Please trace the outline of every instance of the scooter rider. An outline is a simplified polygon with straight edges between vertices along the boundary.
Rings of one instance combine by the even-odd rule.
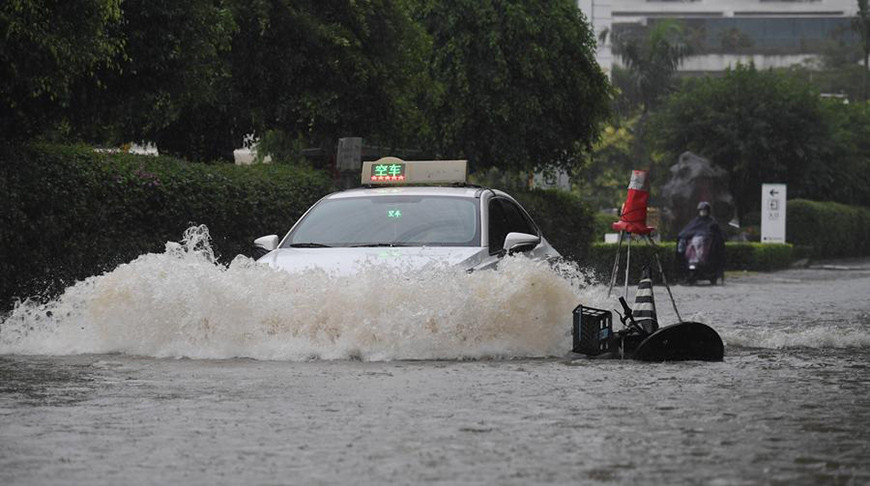
[[[721,275],[724,269],[724,235],[718,223],[712,215],[712,208],[709,202],[702,201],[697,205],[698,215],[684,227],[678,236],[677,256],[682,265],[682,270],[686,270],[686,263],[685,258],[687,247],[695,236],[702,236],[710,238],[709,253],[706,259],[706,269],[705,273],[709,275],[712,283]]]

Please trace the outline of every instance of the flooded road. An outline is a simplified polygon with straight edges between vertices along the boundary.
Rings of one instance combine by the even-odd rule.
[[[466,275],[425,289],[442,305],[422,312],[410,305],[370,310],[360,300],[352,313],[333,317],[331,309],[291,307],[306,318],[297,323],[280,309],[261,310],[269,299],[245,293],[247,307],[216,291],[234,281],[253,282],[249,266],[212,271],[182,258],[166,266],[156,258],[71,290],[56,304],[15,311],[0,326],[0,484],[379,484],[388,483],[481,484],[869,484],[870,475],[870,261],[773,273],[729,275],[726,286],[674,287],[682,317],[712,324],[727,343],[724,363],[647,363],[593,360],[570,355],[570,307],[578,301],[613,309],[600,286],[584,286],[581,278],[561,284],[523,262],[506,269],[506,278],[543,288],[540,294],[513,294],[500,282],[476,282]],[[493,307],[462,310],[473,303],[461,298],[490,288]],[[664,325],[674,319],[663,288],[656,286],[657,309]],[[172,274],[189,263],[195,285]],[[184,290],[198,305],[187,307],[171,296]],[[354,333],[341,323],[353,316],[366,333]],[[427,333],[401,330],[401,323],[421,323]],[[542,317],[531,334],[520,325]],[[215,313],[195,314],[207,304],[220,307]],[[142,282],[166,278],[163,290]],[[280,275],[257,276],[281,286]],[[268,341],[270,337],[290,344],[283,348]],[[125,300],[135,290],[142,299]]]

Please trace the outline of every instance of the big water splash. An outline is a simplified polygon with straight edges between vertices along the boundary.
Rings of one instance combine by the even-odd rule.
[[[411,273],[397,268],[372,265],[349,277],[313,270],[290,274],[240,256],[227,266],[216,262],[205,226],[188,229],[180,243],[168,242],[163,253],[144,255],[105,274],[80,281],[50,303],[21,302],[0,325],[0,354],[72,355],[86,353],[120,353],[143,356],[217,359],[241,357],[268,360],[356,359],[368,360],[513,358],[563,356],[571,349],[571,312],[578,303],[602,309],[618,309],[617,297],[606,298],[606,286],[590,286],[586,273],[571,264],[556,268],[521,257],[505,258],[498,270],[468,273],[457,267],[435,266]],[[870,316],[859,284],[850,295],[818,298],[818,287],[792,285],[786,296],[761,284],[750,285],[720,287],[718,298],[710,294],[714,289],[674,289],[685,319],[708,323],[718,331],[728,347],[763,348],[870,348]],[[657,288],[659,321],[663,326],[675,321],[664,293]]]
[[[154,357],[229,358],[240,357],[275,360],[342,359],[384,360],[399,359],[470,359],[490,357],[563,356],[570,348],[571,313],[582,293],[587,304],[604,300],[601,290],[584,286],[584,274],[571,267],[555,273],[548,265],[521,257],[505,259],[498,271],[466,272],[456,267],[433,267],[410,274],[398,269],[370,266],[353,276],[336,276],[315,269],[291,275],[240,256],[226,266],[215,261],[206,227],[189,228],[181,243],[167,242],[164,254],[146,254],[103,275],[91,277],[67,289],[61,297],[47,304],[20,303],[0,327],[0,353],[63,355],[85,353],[121,353]]]

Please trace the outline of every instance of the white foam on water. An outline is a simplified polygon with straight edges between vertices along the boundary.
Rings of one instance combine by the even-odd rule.
[[[758,319],[746,318],[741,310],[732,308],[732,312],[717,312],[715,316],[705,312],[701,312],[686,316],[688,320],[707,323],[714,327],[721,337],[726,346],[771,349],[806,348],[827,349],[870,348],[870,315],[858,312],[850,319],[818,319],[808,313],[800,319]],[[850,314],[847,310],[842,314]],[[728,315],[733,317],[730,321]]]
[[[548,265],[521,257],[504,259],[498,270],[467,273],[460,268],[434,267],[408,274],[396,269],[371,266],[353,276],[337,276],[314,270],[292,275],[239,256],[227,266],[215,262],[206,227],[190,228],[181,243],[167,242],[165,253],[144,255],[105,274],[86,279],[68,288],[58,299],[42,305],[31,302],[20,303],[0,326],[0,354],[64,355],[86,353],[121,353],[154,357],[225,358],[243,357],[273,360],[344,359],[382,360],[401,359],[472,359],[494,357],[563,356],[570,348],[571,311],[581,300],[589,305],[605,302],[602,287],[586,287],[584,273],[568,266],[557,273]]]
[[[725,331],[719,330],[723,340],[729,345],[745,347],[775,349],[798,348],[870,348],[870,332],[866,323],[860,328],[834,323],[828,323],[827,325],[774,327],[769,328],[759,327],[748,329],[729,329]]]

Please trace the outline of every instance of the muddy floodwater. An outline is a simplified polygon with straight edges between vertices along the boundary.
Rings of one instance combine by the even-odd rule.
[[[54,303],[21,305],[0,323],[0,484],[621,484],[870,484],[870,261],[845,262],[766,274],[730,274],[725,286],[673,287],[682,317],[712,324],[727,343],[724,363],[648,363],[594,360],[570,354],[570,310],[578,303],[614,309],[603,287],[588,284],[581,273],[560,272],[516,258],[488,277],[436,268],[416,281],[372,272],[355,281],[314,274],[292,278],[241,260],[222,267],[197,245],[170,245],[164,254],[146,255],[110,273],[76,284]],[[657,310],[664,325],[675,320],[663,287],[655,286]]]

